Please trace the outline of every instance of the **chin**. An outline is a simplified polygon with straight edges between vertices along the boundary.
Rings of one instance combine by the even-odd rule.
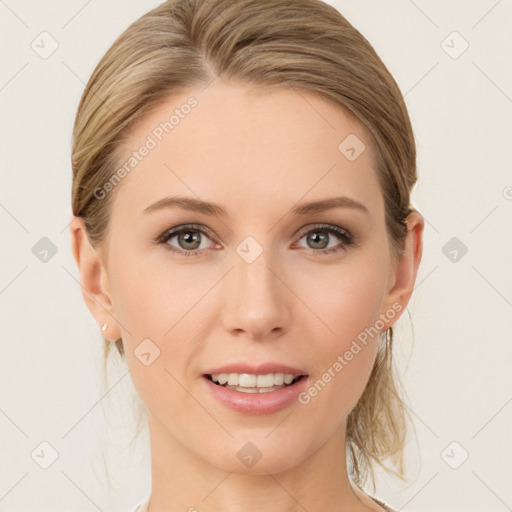
[[[307,444],[297,440],[296,436],[291,435],[287,438],[294,441],[289,446],[284,444],[278,436],[272,442],[266,437],[271,430],[267,430],[259,436],[244,436],[244,440],[219,447],[219,451],[209,457],[208,463],[224,472],[245,475],[260,475],[275,474],[285,472],[298,465],[307,458],[307,454],[298,451],[296,446],[303,446]],[[226,457],[226,453],[232,453],[231,457]]]

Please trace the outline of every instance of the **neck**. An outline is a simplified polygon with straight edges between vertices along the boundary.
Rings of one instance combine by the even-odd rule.
[[[210,463],[204,456],[178,442],[159,422],[149,415],[149,427],[151,442],[152,489],[148,512],[183,512],[215,512],[219,510],[226,512],[255,512],[263,509],[267,512],[302,512],[306,510],[320,510],[361,512],[371,510],[383,510],[350,482],[347,474],[344,424],[321,446],[306,459],[301,461],[272,460],[263,453],[259,462],[248,472],[239,472],[240,464],[222,469]],[[222,451],[212,458],[223,461]]]

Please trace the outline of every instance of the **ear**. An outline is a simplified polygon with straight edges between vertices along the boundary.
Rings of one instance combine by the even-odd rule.
[[[114,317],[113,304],[110,297],[110,291],[107,273],[100,254],[93,246],[89,240],[83,218],[73,216],[70,225],[73,255],[78,267],[80,284],[82,289],[82,295],[89,310],[94,317],[100,329],[103,324],[107,323],[108,327],[103,335],[106,339],[115,340],[121,337],[120,329]]]
[[[423,249],[423,241],[424,219],[417,211],[412,211],[406,219],[408,229],[405,242],[404,253],[396,263],[395,267],[390,273],[390,288],[385,298],[383,306],[382,314],[388,317],[391,310],[400,312],[387,322],[385,329],[392,326],[398,319],[407,306],[413,291],[416,279],[418,268],[422,257]]]

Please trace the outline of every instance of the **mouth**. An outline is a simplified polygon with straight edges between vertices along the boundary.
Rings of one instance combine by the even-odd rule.
[[[206,374],[203,376],[214,384],[220,387],[244,393],[267,393],[277,391],[281,389],[292,387],[308,375],[304,374],[299,375],[279,373],[272,373],[263,375],[249,374],[221,373],[223,374]]]

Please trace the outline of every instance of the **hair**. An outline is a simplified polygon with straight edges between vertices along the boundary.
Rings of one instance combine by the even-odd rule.
[[[116,188],[98,200],[94,192],[111,179],[120,163],[120,148],[138,122],[172,96],[198,86],[205,86],[217,77],[246,85],[272,88],[285,87],[320,95],[357,119],[369,137],[375,157],[374,167],[384,200],[387,237],[394,265],[403,253],[407,229],[406,218],[414,209],[410,202],[410,194],[417,180],[415,140],[404,99],[396,82],[371,45],[335,8],[319,0],[168,0],[135,21],[117,38],[96,66],[84,90],[75,117],[72,146],[72,212],[83,219],[89,239],[96,248],[104,250],[108,232],[110,210]],[[376,359],[367,384],[358,402],[347,418],[346,430],[347,456],[351,460],[350,477],[360,487],[370,473],[375,486],[373,468],[374,462],[404,480],[403,453],[406,438],[405,405],[398,393],[399,382],[392,363],[393,328],[389,327],[385,342],[379,337]],[[112,343],[105,340],[104,372]],[[124,358],[122,338],[115,341],[117,352]],[[383,465],[387,458],[392,460],[395,469]]]

